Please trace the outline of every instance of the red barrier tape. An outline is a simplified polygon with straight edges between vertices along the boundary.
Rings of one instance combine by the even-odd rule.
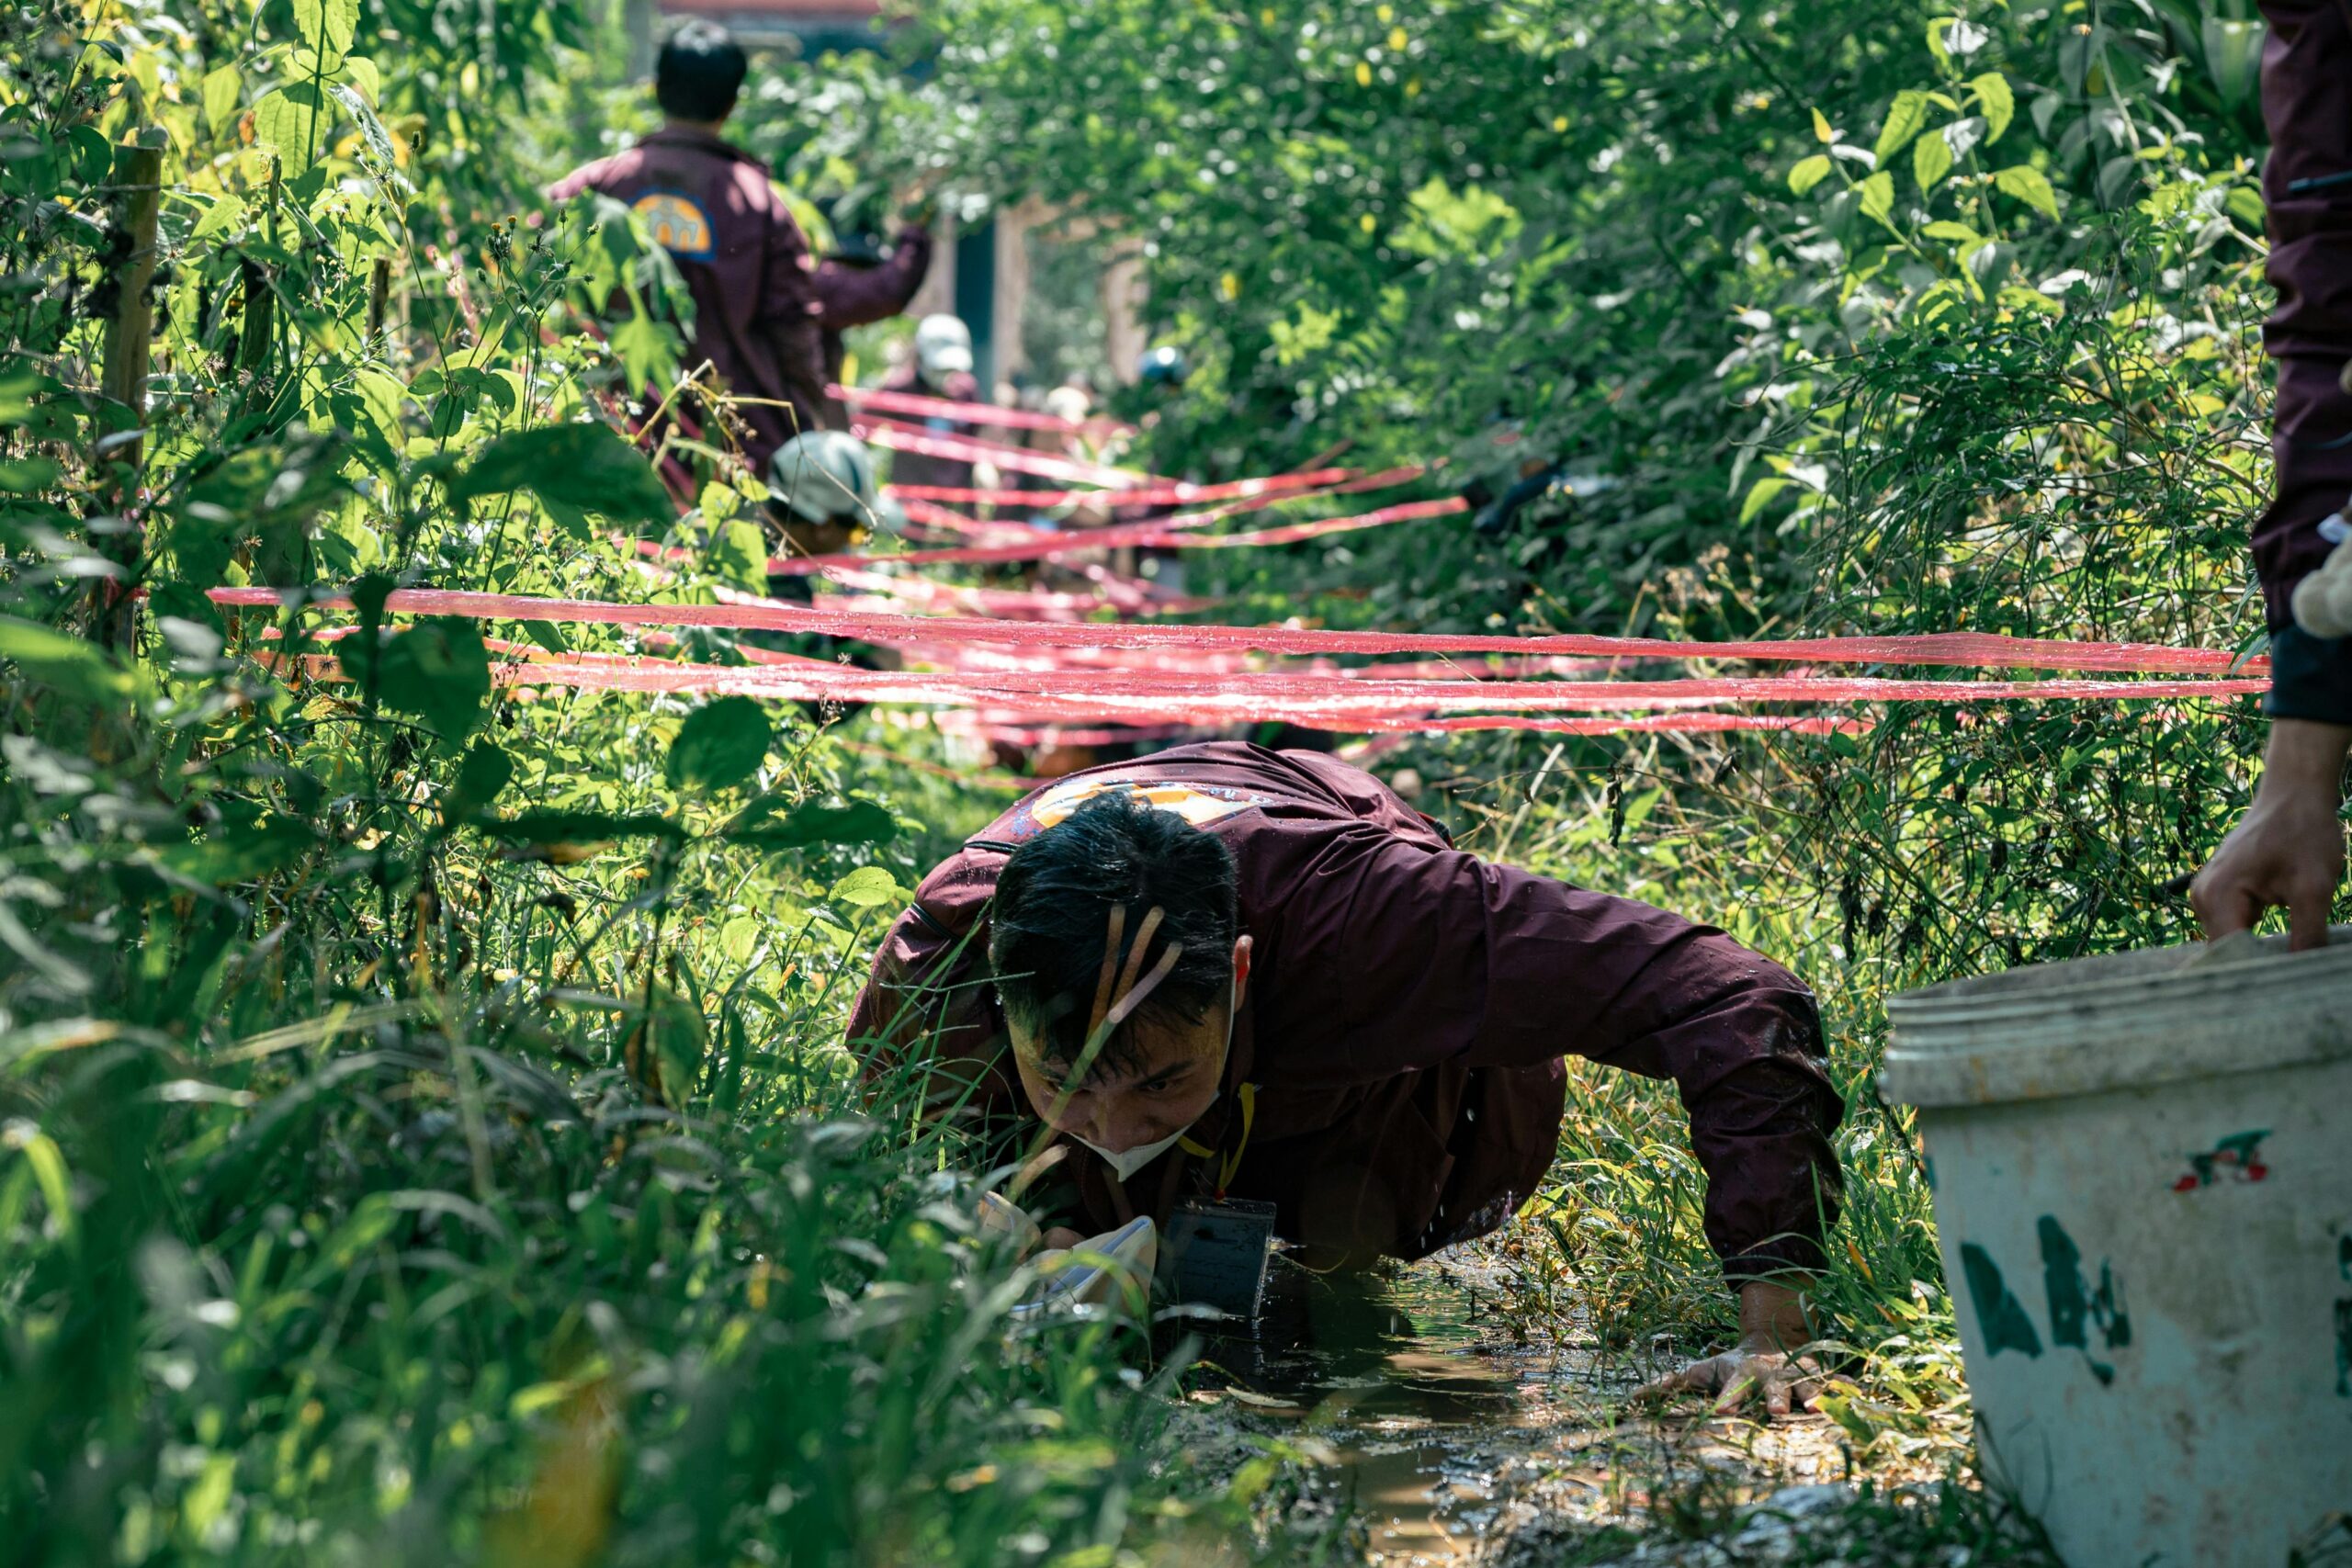
[[[1312,630],[1287,627],[1114,623],[1011,622],[984,618],[888,615],[751,600],[719,604],[639,604],[433,589],[403,589],[390,594],[390,613],[631,626],[761,628],[880,642],[951,638],[1032,647],[1093,648],[1215,648],[1292,654],[1487,653],[1627,659],[1767,660],[1827,664],[1875,663],[1968,668],[2221,675],[2241,666],[2229,650],[2011,637],[2001,634],[1960,633],[1709,642],[1571,634],[1518,636]],[[282,594],[273,588],[211,589],[214,602],[233,606],[349,608],[345,592]],[[2267,660],[2249,660],[2242,667],[2247,674],[2268,672]],[[2242,681],[2232,684],[2259,689],[2259,682]]]
[[[947,419],[979,426],[1025,429],[1065,434],[1133,435],[1136,428],[1105,416],[1075,423],[1046,412],[870,388],[859,388],[831,385],[826,394],[851,406],[868,406],[884,412]]]
[[[826,565],[851,561],[910,566],[1040,560],[1083,552],[1129,547],[1162,548],[1205,548],[1283,544],[1333,533],[1353,531],[1469,511],[1469,502],[1458,496],[1402,504],[1363,514],[1222,536],[1203,536],[1170,529],[1170,520],[1084,529],[1027,529],[1028,537],[1002,544],[953,547],[878,557],[859,552],[826,556],[779,558],[769,561],[769,571],[780,575],[801,575],[822,570]]]
[[[1329,468],[1210,484],[1175,482],[1115,489],[1115,494],[1100,490],[1054,491],[896,484],[885,485],[885,492],[894,497],[965,504],[999,504],[1047,507],[1093,501],[1110,501],[1121,505],[1180,505],[1329,487],[1347,482],[1371,488],[1418,479],[1424,469],[1409,467],[1356,479],[1352,469]]]
[[[889,449],[950,460],[989,464],[1000,469],[1009,469],[1068,482],[1091,483],[1115,490],[1138,488],[1156,482],[1152,477],[1138,471],[1057,457],[1020,448],[939,434],[887,421],[852,424],[852,433],[871,444]]]

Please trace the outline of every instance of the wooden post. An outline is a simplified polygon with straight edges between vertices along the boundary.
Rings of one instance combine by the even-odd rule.
[[[104,442],[93,457],[100,473],[119,463],[127,471],[119,486],[111,487],[115,531],[101,546],[121,575],[93,582],[92,629],[99,642],[129,650],[136,636],[136,600],[128,590],[139,574],[144,527],[133,519],[139,497],[153,320],[149,294],[157,268],[157,222],[165,135],[160,128],[146,128],[115,150],[114,180],[123,198],[122,231],[128,247],[114,273],[115,306],[106,330],[100,387],[103,398],[129,408],[133,423],[126,438]]]
[[[124,231],[130,247],[117,269],[115,308],[106,334],[101,389],[104,397],[131,408],[137,423],[144,424],[145,386],[151,361],[153,312],[148,295],[157,266],[157,227],[164,133],[153,128],[116,150],[115,182],[125,197]],[[136,471],[141,446],[135,440],[107,454],[110,460],[125,462]]]
[[[383,329],[389,310],[392,263],[390,257],[379,257],[373,264],[367,322],[367,338],[370,346]]]
[[[274,334],[274,298],[266,267],[248,257],[240,264],[244,303],[238,357],[239,368],[260,376],[271,363]]]

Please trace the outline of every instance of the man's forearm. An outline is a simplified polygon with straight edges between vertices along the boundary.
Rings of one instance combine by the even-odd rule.
[[[2266,758],[2265,771],[2257,788],[2257,798],[2281,794],[2324,799],[2331,809],[2340,804],[2346,759],[2352,758],[2352,727],[2301,719],[2283,718],[2274,721]]]

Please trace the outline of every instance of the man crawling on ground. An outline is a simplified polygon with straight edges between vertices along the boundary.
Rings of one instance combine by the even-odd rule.
[[[1027,1202],[1078,1228],[1047,1234],[1057,1246],[1205,1194],[1273,1202],[1278,1234],[1329,1262],[1414,1258],[1498,1228],[1535,1191],[1555,1157],[1569,1053],[1679,1085],[1708,1183],[1704,1228],[1741,1303],[1738,1345],[1650,1386],[1715,1393],[1726,1408],[1759,1393],[1774,1414],[1809,1394],[1795,1352],[1811,1336],[1804,1298],[1841,1190],[1829,1136],[1840,1119],[1814,998],[1793,976],[1713,930],[1642,904],[1478,860],[1369,774],[1320,755],[1222,742],[1187,746],[1071,775],[1027,797],[932,873],[885,942],[853,1019],[851,1043],[875,1073],[911,1058],[928,1062],[927,1094],[939,1112],[967,1118],[1024,1152],[1044,1134],[1064,1157]]]

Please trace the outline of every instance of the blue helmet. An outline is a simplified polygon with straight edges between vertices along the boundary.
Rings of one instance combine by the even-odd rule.
[[[1189,364],[1182,351],[1172,345],[1162,344],[1152,347],[1142,355],[1137,364],[1137,378],[1142,384],[1153,386],[1181,387],[1189,376]]]

